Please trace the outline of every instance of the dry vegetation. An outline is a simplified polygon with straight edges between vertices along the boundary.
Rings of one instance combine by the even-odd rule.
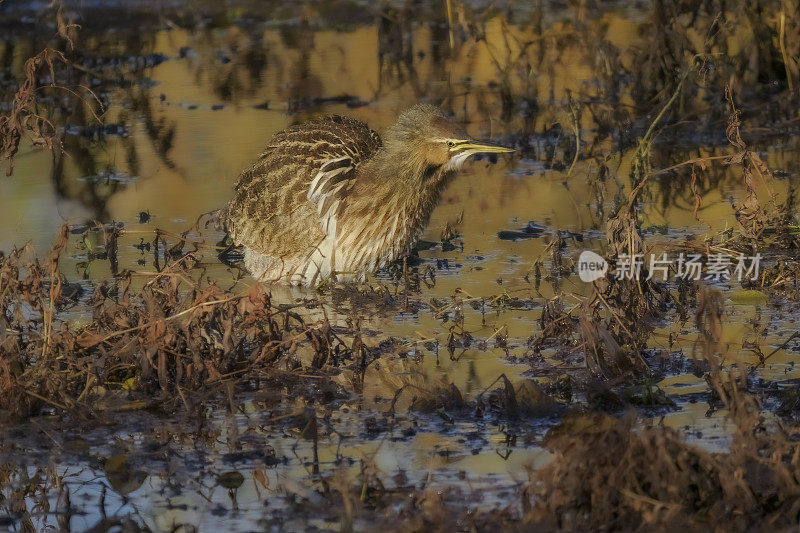
[[[86,104],[89,109],[95,103],[99,107],[98,111],[101,115],[104,107],[95,94],[85,85],[70,86],[63,81],[68,78],[73,65],[66,55],[73,51],[75,38],[78,26],[65,19],[61,0],[53,0],[48,9],[53,12],[52,16],[55,20],[56,32],[48,46],[25,61],[22,79],[14,94],[9,111],[0,115],[0,163],[7,165],[7,176],[12,175],[14,168],[14,159],[18,151],[21,141],[24,137],[34,148],[61,149],[61,139],[57,127],[48,116],[54,113],[40,102],[42,97],[62,93],[92,101]],[[94,118],[100,120],[98,113],[92,110]]]
[[[98,408],[127,409],[157,404],[169,409],[171,402],[187,401],[187,395],[205,387],[222,389],[252,380],[287,379],[284,374],[316,372],[334,360],[338,365],[365,364],[366,352],[356,330],[346,342],[324,321],[308,325],[292,308],[272,306],[267,286],[255,285],[239,294],[229,292],[204,276],[192,253],[184,255],[160,272],[137,282],[130,271],[97,286],[91,298],[91,320],[83,325],[61,319],[59,312],[75,303],[74,287],[66,285],[57,265],[70,233],[65,225],[43,264],[32,255],[29,247],[14,251],[0,261],[0,318],[3,358],[0,362],[0,408],[9,416],[26,417],[48,406],[66,410],[78,417],[92,416]],[[308,368],[302,368],[300,357],[308,355]],[[302,352],[300,345],[310,345],[310,354]],[[310,300],[306,306],[312,308],[320,304]],[[109,241],[117,238],[110,232]]]

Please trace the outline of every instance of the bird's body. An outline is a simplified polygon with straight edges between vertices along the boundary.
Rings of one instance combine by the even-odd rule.
[[[223,220],[233,242],[244,247],[246,268],[260,281],[313,285],[332,276],[338,281],[363,280],[368,274],[409,253],[424,229],[443,189],[466,158],[479,150],[466,151],[456,150],[455,146],[481,147],[483,151],[511,151],[503,148],[473,144],[463,131],[432,106],[418,105],[403,114],[382,139],[363,122],[341,116],[329,116],[289,128],[275,135],[257,161],[239,176],[234,197],[223,212]]]

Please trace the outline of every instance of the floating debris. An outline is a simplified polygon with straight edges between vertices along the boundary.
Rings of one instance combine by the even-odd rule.
[[[549,228],[540,225],[532,221],[529,221],[526,226],[517,230],[505,230],[501,231],[496,235],[502,240],[510,240],[514,241],[541,237],[545,233],[549,231]]]
[[[315,97],[293,98],[288,101],[287,105],[289,112],[296,112],[304,110],[336,104],[343,104],[350,108],[362,107],[368,105],[368,102],[365,102],[356,96],[346,95],[331,97]]]
[[[76,178],[76,180],[80,182],[103,183],[110,183],[114,182],[118,183],[127,184],[134,182],[137,178],[126,173],[113,169],[101,171],[94,175]]]
[[[105,125],[87,126],[71,125],[65,126],[63,130],[65,134],[90,138],[101,138],[107,136],[118,136],[124,138],[130,136],[130,131],[127,126],[119,124],[107,124]]]

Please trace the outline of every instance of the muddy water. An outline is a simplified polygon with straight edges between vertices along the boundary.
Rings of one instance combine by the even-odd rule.
[[[335,18],[318,6],[276,9],[271,15],[246,4],[221,13],[207,5],[208,14],[132,12],[128,16],[139,32],[120,26],[120,13],[89,5],[82,10],[81,46],[99,61],[82,63],[90,79],[107,71],[109,61],[150,61],[158,65],[124,70],[118,84],[98,84],[101,99],[108,102],[103,133],[86,133],[95,126],[84,110],[73,109],[64,116],[64,153],[56,155],[22,144],[13,178],[0,180],[0,250],[30,241],[43,252],[62,223],[121,222],[120,267],[146,273],[157,269],[150,243],[155,228],[178,233],[228,200],[234,180],[276,131],[320,113],[347,114],[381,130],[412,103],[429,101],[450,109],[473,136],[523,146],[513,157],[474,161],[445,193],[423,238],[434,245],[419,252],[424,265],[435,270],[436,285],[422,290],[413,310],[374,312],[322,295],[333,323],[343,323],[354,313],[362,314],[369,344],[396,337],[404,348],[368,370],[363,396],[313,409],[320,422],[318,447],[304,434],[306,403],[257,391],[242,398],[240,413],[228,414],[223,400],[212,406],[211,425],[202,427],[133,411],[110,428],[63,428],[61,419],[40,417],[8,431],[27,453],[25,473],[31,477],[64,476],[76,514],[67,518],[75,530],[87,528],[107,517],[127,517],[156,531],[182,524],[208,530],[339,528],[337,520],[319,511],[315,483],[323,476],[355,477],[369,464],[390,489],[394,479],[443,491],[462,491],[469,506],[517,505],[515,491],[526,479],[523,468],[541,466],[550,456],[539,445],[547,429],[558,422],[557,412],[513,422],[453,419],[450,414],[409,411],[410,397],[399,400],[392,428],[383,427],[398,382],[391,376],[410,375],[420,383],[455,383],[467,400],[475,399],[504,374],[515,383],[552,378],[537,372],[527,341],[538,330],[542,305],[559,293],[569,308],[590,290],[574,273],[532,284],[535,261],[549,261],[555,235],[564,237],[564,261],[570,264],[583,249],[604,250],[604,217],[613,207],[616,193],[631,190],[625,172],[635,145],[616,150],[607,139],[610,170],[605,195],[598,198],[592,180],[600,168],[597,158],[579,158],[571,169],[575,133],[564,104],[571,96],[596,97],[605,66],[586,60],[586,41],[561,39],[585,13],[550,6],[538,11],[526,6],[491,13],[458,8],[455,20],[477,17],[485,32],[483,41],[466,40],[457,26],[452,43],[439,2],[423,5],[430,22],[413,23],[407,10],[388,8],[382,20],[369,4],[342,4],[360,16]],[[658,248],[691,234],[699,240],[735,224],[729,199],[742,196],[742,181],[731,173],[704,192],[700,221],[694,216],[692,195],[663,179],[646,205],[643,222],[648,244]],[[684,429],[689,440],[724,451],[731,430],[722,411],[708,413],[706,382],[689,372],[677,369],[655,384],[676,402],[675,409],[655,408],[639,416]],[[796,327],[790,315],[773,313],[767,305],[751,302],[728,306],[724,339],[741,362],[752,361],[752,353],[740,347],[754,321],[766,322],[766,354]],[[638,46],[647,10],[613,3],[581,23],[624,50]],[[510,91],[537,95],[536,110],[503,113],[502,60],[518,55],[527,41],[549,68],[508,75]],[[75,239],[61,265],[66,277],[90,289],[112,273],[108,262],[91,258],[92,238]],[[24,21],[0,46],[6,71],[15,75],[36,45],[25,33],[35,31],[30,13],[12,2],[1,15]],[[766,163],[785,178],[771,185],[782,195],[797,176],[797,142],[790,139],[757,147]],[[682,349],[690,355],[695,337],[688,324],[664,324],[651,339],[651,349],[663,358]],[[701,136],[663,150],[656,163],[664,167],[691,157],[724,153],[717,139]],[[777,351],[757,373],[765,379],[783,382],[799,377],[797,351],[790,346]],[[449,303],[454,294],[471,299],[518,298],[521,303],[478,310],[466,304],[437,313],[432,302]],[[450,323],[456,312],[464,315],[463,327],[479,342],[449,354],[446,348]],[[31,514],[36,528],[65,519],[52,489],[42,491],[50,509]],[[234,281],[235,271],[206,254],[207,267],[228,287],[248,280]],[[594,141],[594,123],[587,112],[578,127],[582,151]],[[276,288],[274,298],[285,303],[318,293]],[[457,221],[458,238],[443,246],[441,230]],[[240,472],[244,478],[226,489],[225,474]],[[622,94],[615,106],[634,106],[631,95]],[[202,239],[214,243],[222,236],[207,229]],[[544,40],[532,20],[538,18],[550,37]],[[3,523],[19,531],[21,522],[10,516]],[[540,231],[513,234],[532,222]],[[581,364],[578,359],[556,362],[564,368]],[[730,284],[720,287],[731,297],[739,289]],[[299,418],[276,429],[272,421]],[[356,527],[369,528],[369,517],[362,517]]]

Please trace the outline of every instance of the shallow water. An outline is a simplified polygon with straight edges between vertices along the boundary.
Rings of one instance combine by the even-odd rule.
[[[400,111],[421,100],[452,110],[473,136],[517,146],[515,156],[473,162],[446,191],[422,239],[436,244],[419,255],[435,272],[436,286],[422,289],[417,307],[408,312],[374,312],[323,295],[332,323],[344,323],[352,313],[362,314],[370,345],[393,336],[405,347],[382,363],[387,374],[413,373],[422,383],[437,379],[455,384],[468,400],[475,399],[503,373],[514,382],[550,379],[530,362],[527,340],[542,329],[538,322],[544,302],[561,292],[570,307],[591,289],[573,274],[534,285],[527,279],[537,259],[550,260],[550,244],[559,232],[565,237],[564,261],[575,261],[583,249],[604,250],[604,216],[612,209],[614,192],[631,190],[624,171],[608,178],[608,195],[598,198],[591,179],[598,171],[597,159],[579,159],[570,172],[574,136],[563,110],[569,95],[595,96],[603,67],[586,60],[586,42],[568,40],[540,48],[551,68],[508,81],[516,92],[532,84],[538,109],[529,117],[521,106],[504,115],[496,58],[515,55],[522,41],[538,43],[533,16],[552,34],[568,33],[577,11],[547,3],[541,12],[523,5],[480,14],[481,9],[460,8],[459,18],[477,17],[485,27],[485,41],[475,42],[455,34],[453,47],[440,2],[422,2],[417,19],[399,4],[380,13],[371,3],[285,6],[240,4],[224,10],[212,4],[133,7],[135,3],[118,2],[110,6],[85,4],[76,12],[88,81],[110,72],[123,72],[117,83],[97,82],[97,94],[108,105],[100,133],[84,108],[64,111],[63,155],[22,145],[12,178],[0,179],[0,251],[30,241],[44,253],[62,223],[121,222],[119,267],[149,273],[157,268],[151,248],[154,228],[181,233],[200,216],[225,205],[237,174],[252,161],[275,131],[321,113],[340,113],[363,120],[379,131],[391,123]],[[274,426],[274,419],[304,412],[305,402],[283,398],[263,400],[257,390],[243,396],[241,413],[227,414],[224,401],[214,405],[208,427],[136,411],[109,428],[62,427],[62,419],[44,416],[5,431],[24,450],[28,475],[52,469],[69,488],[76,515],[67,520],[78,531],[110,518],[127,516],[157,532],[182,524],[204,530],[339,528],[338,519],[318,513],[314,484],[324,475],[357,475],[366,460],[389,480],[403,472],[404,483],[463,493],[468,505],[516,505],[524,466],[540,467],[550,456],[540,445],[547,429],[558,423],[558,414],[527,417],[510,425],[493,417],[451,420],[449,413],[417,413],[404,405],[392,429],[383,428],[394,391],[375,369],[360,397],[316,408],[321,427],[317,462],[301,422]],[[698,241],[736,223],[728,200],[742,195],[741,179],[725,171],[704,193],[700,222],[694,217],[691,194],[664,175],[646,205],[643,224],[647,243],[659,248],[694,234]],[[640,418],[684,429],[689,441],[724,452],[732,430],[723,411],[708,413],[706,381],[681,368],[654,384],[676,401],[676,407],[642,409]],[[740,342],[755,320],[766,323],[764,353],[769,353],[793,332],[796,315],[765,303],[732,305],[728,302],[724,340],[740,361],[753,361]],[[37,47],[31,36],[42,30],[31,7],[8,1],[0,6],[4,26],[15,26],[0,42],[4,76],[17,75],[23,62]],[[470,298],[518,297],[523,303],[479,311],[463,304],[464,326],[478,342],[450,356],[446,350],[448,327],[430,306],[434,300],[448,301],[458,291]],[[637,47],[648,6],[606,2],[584,22],[622,49]],[[109,262],[90,258],[90,244],[75,238],[61,264],[64,275],[86,287],[85,302],[95,282],[111,275]],[[757,144],[762,159],[783,177],[773,185],[781,195],[798,177],[797,137]],[[659,150],[656,166],[665,167],[691,157],[721,153],[720,141],[702,133]],[[691,355],[695,332],[677,321],[658,328],[648,347],[665,357],[681,349]],[[781,383],[800,377],[797,349],[790,346],[776,352],[755,376]],[[60,522],[52,486],[50,507],[30,514],[37,527]],[[230,287],[235,272],[210,254],[204,258],[213,274]],[[440,233],[463,213],[454,249],[444,250]],[[586,112],[579,129],[584,151],[595,139],[594,124]],[[278,302],[318,296],[315,292],[275,288]],[[608,167],[626,169],[636,145],[624,146]],[[230,490],[220,486],[219,474],[241,471],[242,486]],[[529,239],[514,233],[532,221],[543,229]],[[8,515],[0,523],[21,531],[20,515]],[[109,473],[109,459],[125,457],[125,466]],[[222,236],[207,229],[202,238],[214,243]],[[721,287],[729,297],[739,289],[731,283]],[[617,106],[633,105],[630,95],[622,95]],[[86,309],[79,305],[70,312],[79,320]],[[496,346],[496,336],[507,336],[506,346]],[[557,351],[544,349],[544,358],[556,358]]]

